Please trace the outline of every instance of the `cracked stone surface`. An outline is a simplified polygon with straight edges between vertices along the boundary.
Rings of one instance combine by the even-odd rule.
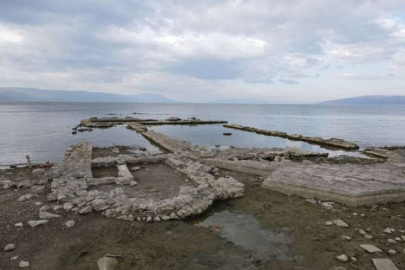
[[[354,205],[373,204],[383,202],[392,202],[405,200],[405,178],[402,172],[405,168],[405,164],[402,159],[401,161],[391,161],[383,163],[367,165],[345,164],[307,164],[291,162],[287,163],[280,162],[277,166],[273,168],[274,170],[265,180],[262,186],[269,189],[276,190],[287,193],[296,194],[306,197],[317,197],[327,199],[332,199],[347,204]]]

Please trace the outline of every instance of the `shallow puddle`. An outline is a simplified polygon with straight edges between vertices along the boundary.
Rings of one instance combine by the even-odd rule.
[[[219,233],[221,237],[226,239],[234,244],[247,250],[254,259],[258,259],[264,262],[268,261],[272,258],[282,261],[290,261],[295,259],[288,251],[288,247],[293,241],[293,237],[282,231],[274,231],[261,228],[259,221],[256,218],[249,214],[238,212],[234,213],[226,210],[215,213],[196,225],[208,228],[210,228]]]

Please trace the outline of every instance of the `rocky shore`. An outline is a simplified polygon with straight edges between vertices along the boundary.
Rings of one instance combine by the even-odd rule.
[[[122,124],[140,134],[160,148],[162,153],[151,153],[138,147],[136,152],[124,146],[96,148],[89,142],[82,142],[68,148],[60,163],[49,166],[0,170],[0,226],[2,230],[0,242],[4,251],[0,253],[0,269],[246,269],[378,269],[403,269],[405,252],[405,149],[401,147],[366,149],[376,158],[361,158],[347,157],[329,158],[327,154],[319,154],[292,148],[230,148],[226,149],[201,147],[148,129],[149,122],[110,118],[99,121],[82,121],[81,125],[90,128],[104,128],[108,125]],[[190,122],[174,118],[159,122]],[[211,121],[190,120],[204,124]],[[343,146],[351,143],[338,141]]]

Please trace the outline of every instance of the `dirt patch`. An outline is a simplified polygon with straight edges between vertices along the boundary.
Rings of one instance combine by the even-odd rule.
[[[157,198],[161,200],[164,199],[177,196],[180,186],[188,186],[197,187],[196,183],[191,181],[183,174],[175,171],[175,169],[163,163],[159,164],[129,165],[130,170],[134,167],[141,167],[141,169],[136,171],[131,172],[138,184],[137,186],[131,189],[126,188],[125,193],[128,197],[146,198]]]
[[[38,192],[36,197],[26,202],[17,202],[18,198],[25,193],[33,193],[28,189],[17,191],[0,189],[0,248],[9,243],[17,244],[16,250],[9,252],[0,251],[0,270],[18,269],[19,260],[29,261],[32,269],[90,270],[97,269],[96,261],[107,254],[120,255],[118,269],[276,269],[281,270],[300,269],[329,269],[335,266],[341,266],[347,269],[375,269],[370,259],[380,257],[389,257],[400,270],[404,268],[402,251],[404,242],[393,244],[387,243],[387,239],[401,236],[400,230],[405,230],[405,203],[388,204],[377,207],[347,207],[334,203],[329,210],[321,204],[295,196],[289,196],[260,188],[262,179],[255,176],[220,170],[220,176],[231,176],[245,184],[246,188],[245,197],[217,204],[203,217],[186,222],[176,221],[151,223],[123,221],[93,213],[84,216],[62,210],[49,211],[63,216],[37,228],[32,228],[25,222],[38,219],[39,206],[34,202],[45,202],[45,193]],[[221,231],[229,232],[225,224],[218,225],[212,224],[206,228],[198,225],[214,215],[225,211],[235,214],[237,218],[255,220],[253,229],[269,231],[276,236],[282,235],[280,246],[287,257],[277,256],[277,250],[270,249],[268,259],[231,238],[227,239]],[[160,193],[169,187],[166,183],[188,184],[182,176],[163,166],[155,165],[141,165],[142,169],[133,173],[142,188],[158,189]],[[14,180],[18,178],[22,181],[29,177],[26,169],[0,171],[0,178]],[[384,252],[377,255],[368,254],[359,247],[360,244],[374,244]],[[357,258],[357,262],[341,263],[334,258],[342,253]],[[325,222],[339,218],[348,223],[349,227],[326,226]],[[370,240],[366,239],[355,229],[362,229],[374,237]],[[75,220],[76,226],[67,229],[64,223],[69,220]],[[388,235],[382,231],[388,227],[395,228],[395,232]],[[386,252],[392,248],[399,253],[390,257]],[[249,225],[244,222],[242,228],[244,233],[249,232]],[[351,237],[350,241],[340,239],[341,234]],[[24,227],[20,228],[13,226],[18,222],[24,222]],[[266,238],[260,241],[260,246],[266,246]],[[9,260],[15,256],[19,256],[17,260]],[[230,225],[235,220],[228,219]]]
[[[118,176],[118,168],[114,166],[112,167],[96,167],[92,168],[92,173],[94,178],[114,177],[116,177]]]

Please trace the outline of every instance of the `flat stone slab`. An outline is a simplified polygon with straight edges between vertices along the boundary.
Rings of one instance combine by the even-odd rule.
[[[405,200],[405,175],[403,172],[404,163],[395,163],[391,162],[368,165],[344,164],[306,164],[295,162],[284,165],[280,161],[280,166],[276,167],[263,183],[261,187],[289,194],[294,194],[309,198],[317,197],[323,200],[332,200],[351,205],[369,205],[386,202],[400,202]]]
[[[376,258],[374,259],[373,260],[374,265],[376,269],[377,270],[399,270],[394,264],[391,260],[383,258]]]
[[[360,247],[367,251],[369,253],[375,253],[382,252],[382,250],[377,247],[373,245],[367,244],[362,244],[364,245],[360,245]]]

